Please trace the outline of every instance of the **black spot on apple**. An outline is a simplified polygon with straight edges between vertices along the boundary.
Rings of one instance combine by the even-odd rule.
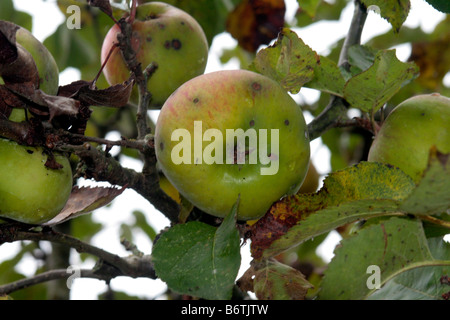
[[[260,83],[256,82],[253,82],[252,85],[253,90],[258,91],[260,91],[262,87]]]
[[[255,123],[256,122],[252,119],[249,123],[250,127],[253,127]]]
[[[161,151],[165,150],[164,149],[164,143],[162,142],[161,141],[160,146]]]
[[[174,49],[177,50],[181,49],[182,43],[181,45],[181,41],[177,39],[173,39],[171,44]]]
[[[28,154],[32,154],[35,153],[31,150],[26,150]]]
[[[152,37],[148,36],[146,39],[147,42],[151,42],[152,41]]]
[[[289,121],[287,118],[284,122],[285,125],[288,126],[290,122]]]
[[[193,103],[196,104],[199,102],[199,98],[194,98]]]
[[[170,49],[171,45],[170,41],[165,41],[164,46],[166,49]]]

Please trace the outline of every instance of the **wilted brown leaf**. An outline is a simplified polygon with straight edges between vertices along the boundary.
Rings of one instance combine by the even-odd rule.
[[[89,105],[113,107],[123,107],[128,103],[132,90],[134,82],[133,77],[121,84],[118,84],[107,88],[99,90],[95,88],[92,88],[92,82],[80,80],[67,85],[60,87],[58,95],[61,96],[70,97],[76,99],[85,105]]]
[[[423,86],[431,90],[438,90],[442,84],[442,80],[449,70],[450,68],[450,32],[445,37],[432,41],[426,41],[413,43],[411,54],[409,60],[414,62],[420,67],[420,74],[417,80]]]
[[[107,205],[124,191],[125,187],[121,188],[109,187],[110,188],[100,187],[74,187],[70,196],[65,206],[59,214],[44,225],[56,225],[81,215],[89,213],[96,209]]]
[[[244,0],[229,14],[226,26],[226,30],[236,39],[241,47],[250,52],[254,52],[258,49],[260,45],[267,44],[276,37],[280,29],[284,27],[284,20],[286,8],[283,0]]]
[[[0,75],[7,86],[11,85],[20,86],[22,92],[29,94],[39,87],[39,79],[37,67],[31,54],[20,45],[16,44],[16,33],[19,28],[16,24],[6,21],[0,21]]]

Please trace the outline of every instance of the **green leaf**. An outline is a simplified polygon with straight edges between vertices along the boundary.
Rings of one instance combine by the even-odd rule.
[[[16,10],[12,0],[2,0],[0,6],[0,20],[6,20],[14,23],[32,32],[32,16],[27,13],[20,11]]]
[[[369,226],[359,231],[357,235],[342,241],[340,246],[335,252],[335,256],[325,272],[319,297],[323,299],[341,299],[345,300],[356,299],[364,299],[376,292],[373,286],[375,278],[378,274],[381,287],[387,282],[405,272],[419,268],[431,266],[450,265],[450,261],[435,260],[431,253],[420,221],[416,219],[402,218],[392,218],[379,224]],[[378,268],[379,273],[371,271],[370,266]],[[426,278],[417,280],[420,284],[421,281],[428,282]]]
[[[395,32],[398,32],[400,28],[405,21],[409,13],[410,7],[411,7],[410,0],[360,0],[367,8],[372,9],[377,12],[385,19],[391,24]]]
[[[415,186],[411,178],[399,169],[377,163],[363,162],[356,165],[331,174],[324,180],[324,186],[315,194],[300,194],[285,198],[272,206],[269,214],[259,220],[255,226],[252,237],[252,253],[256,259],[272,257],[311,238],[332,230],[340,226],[363,219],[380,216],[400,214],[398,208],[401,202],[411,193]]]
[[[263,300],[304,300],[308,289],[313,287],[305,278],[301,272],[291,267],[273,260],[266,260],[264,266],[256,271],[253,282],[253,289],[258,299]]]
[[[450,2],[447,0],[425,0],[436,9],[444,13],[450,14]]]
[[[229,12],[233,9],[234,5],[231,1],[225,4],[225,1],[219,0],[198,0],[194,1],[174,0],[165,0],[164,2],[168,3],[183,10],[193,16],[203,29],[208,40],[209,44],[211,44],[214,36],[224,31],[225,31],[226,20]]]
[[[343,97],[344,92],[345,80],[342,74],[340,69],[335,62],[330,59],[326,57],[320,56],[320,62],[315,66],[314,71],[314,75],[311,81],[307,82],[304,86],[307,87],[336,95],[337,96]]]
[[[354,45],[349,48],[348,55],[348,61],[350,65],[350,70],[352,75],[358,74],[366,70],[372,66],[374,62],[377,50],[367,46],[359,45]]]
[[[314,17],[319,6],[319,3],[323,0],[297,0],[297,1],[299,5],[299,9],[305,12],[312,18]]]
[[[259,51],[250,69],[267,76],[277,81],[288,91],[294,94],[299,92],[301,87],[306,83],[313,79],[314,75],[314,70],[320,60],[318,55],[298,37],[296,33],[286,28],[281,31],[276,41],[273,45]]]
[[[394,50],[382,50],[377,53],[373,65],[365,71],[351,78],[347,83],[344,90],[344,98],[354,107],[366,112],[375,112],[385,104],[399,89],[418,75],[419,71],[417,66],[413,63],[404,63],[398,60]]]
[[[444,155],[437,155],[436,151],[432,151],[431,154],[428,167],[418,185],[400,207],[400,210],[407,213],[419,215],[424,214],[439,214],[446,211],[450,208],[450,154]]]
[[[156,274],[173,290],[180,293],[207,299],[230,299],[235,280],[240,266],[240,247],[239,234],[235,226],[237,210],[236,204],[230,213],[218,228],[196,221],[183,224],[176,225],[161,235],[154,247],[152,255]]]

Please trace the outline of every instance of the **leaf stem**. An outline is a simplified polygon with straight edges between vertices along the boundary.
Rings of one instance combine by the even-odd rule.
[[[442,226],[443,227],[450,229],[450,221],[447,221],[436,218],[431,216],[425,215],[420,215],[418,216],[421,220],[425,221]]]

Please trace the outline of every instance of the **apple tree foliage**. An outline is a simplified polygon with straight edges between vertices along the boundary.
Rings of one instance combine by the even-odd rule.
[[[125,26],[129,20],[121,19],[124,9],[133,12],[131,1],[94,1],[56,0],[58,7],[69,18],[68,7],[75,4],[81,8],[81,29],[69,29],[65,21],[43,42],[53,55],[61,72],[70,67],[80,70],[82,80],[63,86],[51,101],[37,101],[36,95],[25,90],[12,90],[35,116],[51,126],[20,127],[0,118],[0,134],[24,144],[24,138],[16,132],[35,133],[26,143],[71,153],[75,181],[82,177],[98,182],[106,181],[112,186],[74,187],[66,207],[52,220],[42,225],[28,225],[5,219],[0,225],[0,246],[12,241],[20,244],[17,254],[0,262],[0,296],[16,299],[69,298],[66,282],[73,247],[79,252],[82,261],[94,256],[97,262],[93,269],[82,270],[82,276],[103,280],[108,284],[117,276],[144,277],[164,280],[168,288],[164,296],[175,299],[185,297],[212,299],[245,298],[250,292],[259,299],[450,299],[450,244],[443,239],[450,231],[450,156],[432,148],[421,180],[416,183],[399,168],[376,162],[367,162],[368,150],[383,121],[394,107],[411,96],[435,92],[450,97],[450,87],[443,81],[450,68],[450,9],[448,0],[424,0],[446,16],[431,32],[403,25],[411,8],[411,0],[297,0],[299,7],[293,20],[285,20],[286,5],[283,0],[230,0],[164,1],[191,14],[203,28],[210,46],[217,35],[227,31],[236,39],[237,47],[223,51],[221,63],[237,58],[241,68],[260,73],[278,82],[286,91],[296,97],[304,87],[316,90],[320,96],[315,102],[298,106],[314,118],[308,125],[310,140],[320,138],[331,153],[331,171],[320,177],[311,165],[309,187],[275,202],[264,216],[256,221],[237,221],[239,199],[224,219],[215,218],[192,206],[161,176],[156,163],[152,132],[155,126],[150,118],[136,117],[137,110],[146,110],[147,106],[127,103],[137,77],[110,87],[101,72],[100,53],[104,36],[115,23]],[[133,189],[150,203],[148,207],[132,213],[134,221],[124,221],[117,237],[131,254],[123,256],[106,251],[91,244],[91,239],[105,227],[93,219],[90,213],[122,196],[126,188]],[[323,21],[337,21],[347,6],[353,7],[354,13],[347,36],[337,40],[324,56],[302,40],[302,29]],[[390,30],[361,43],[361,35],[368,12],[369,7],[392,25]],[[29,15],[15,9],[11,0],[1,0],[0,20],[8,20],[30,30],[33,22]],[[333,259],[328,264],[316,252],[330,232],[338,232],[343,239],[335,249]],[[30,254],[40,263],[35,275],[25,275],[16,267]],[[250,246],[252,261],[249,268],[237,279],[241,263],[240,246]],[[153,230],[150,214],[163,214],[172,222],[163,230]],[[133,244],[139,232],[153,242],[152,252],[142,252]],[[120,162],[128,156],[143,162],[143,170],[139,172],[125,167]],[[405,62],[398,59],[394,47],[405,44],[411,47],[410,57]],[[138,298],[108,288],[100,298]],[[120,133],[122,139],[113,141],[105,138],[112,131]],[[119,154],[112,156],[108,153],[113,146],[121,147]],[[11,98],[11,92],[2,89],[0,99]],[[151,134],[142,135],[142,120]],[[53,250],[42,244],[49,240]],[[151,203],[159,212],[152,212]]]

